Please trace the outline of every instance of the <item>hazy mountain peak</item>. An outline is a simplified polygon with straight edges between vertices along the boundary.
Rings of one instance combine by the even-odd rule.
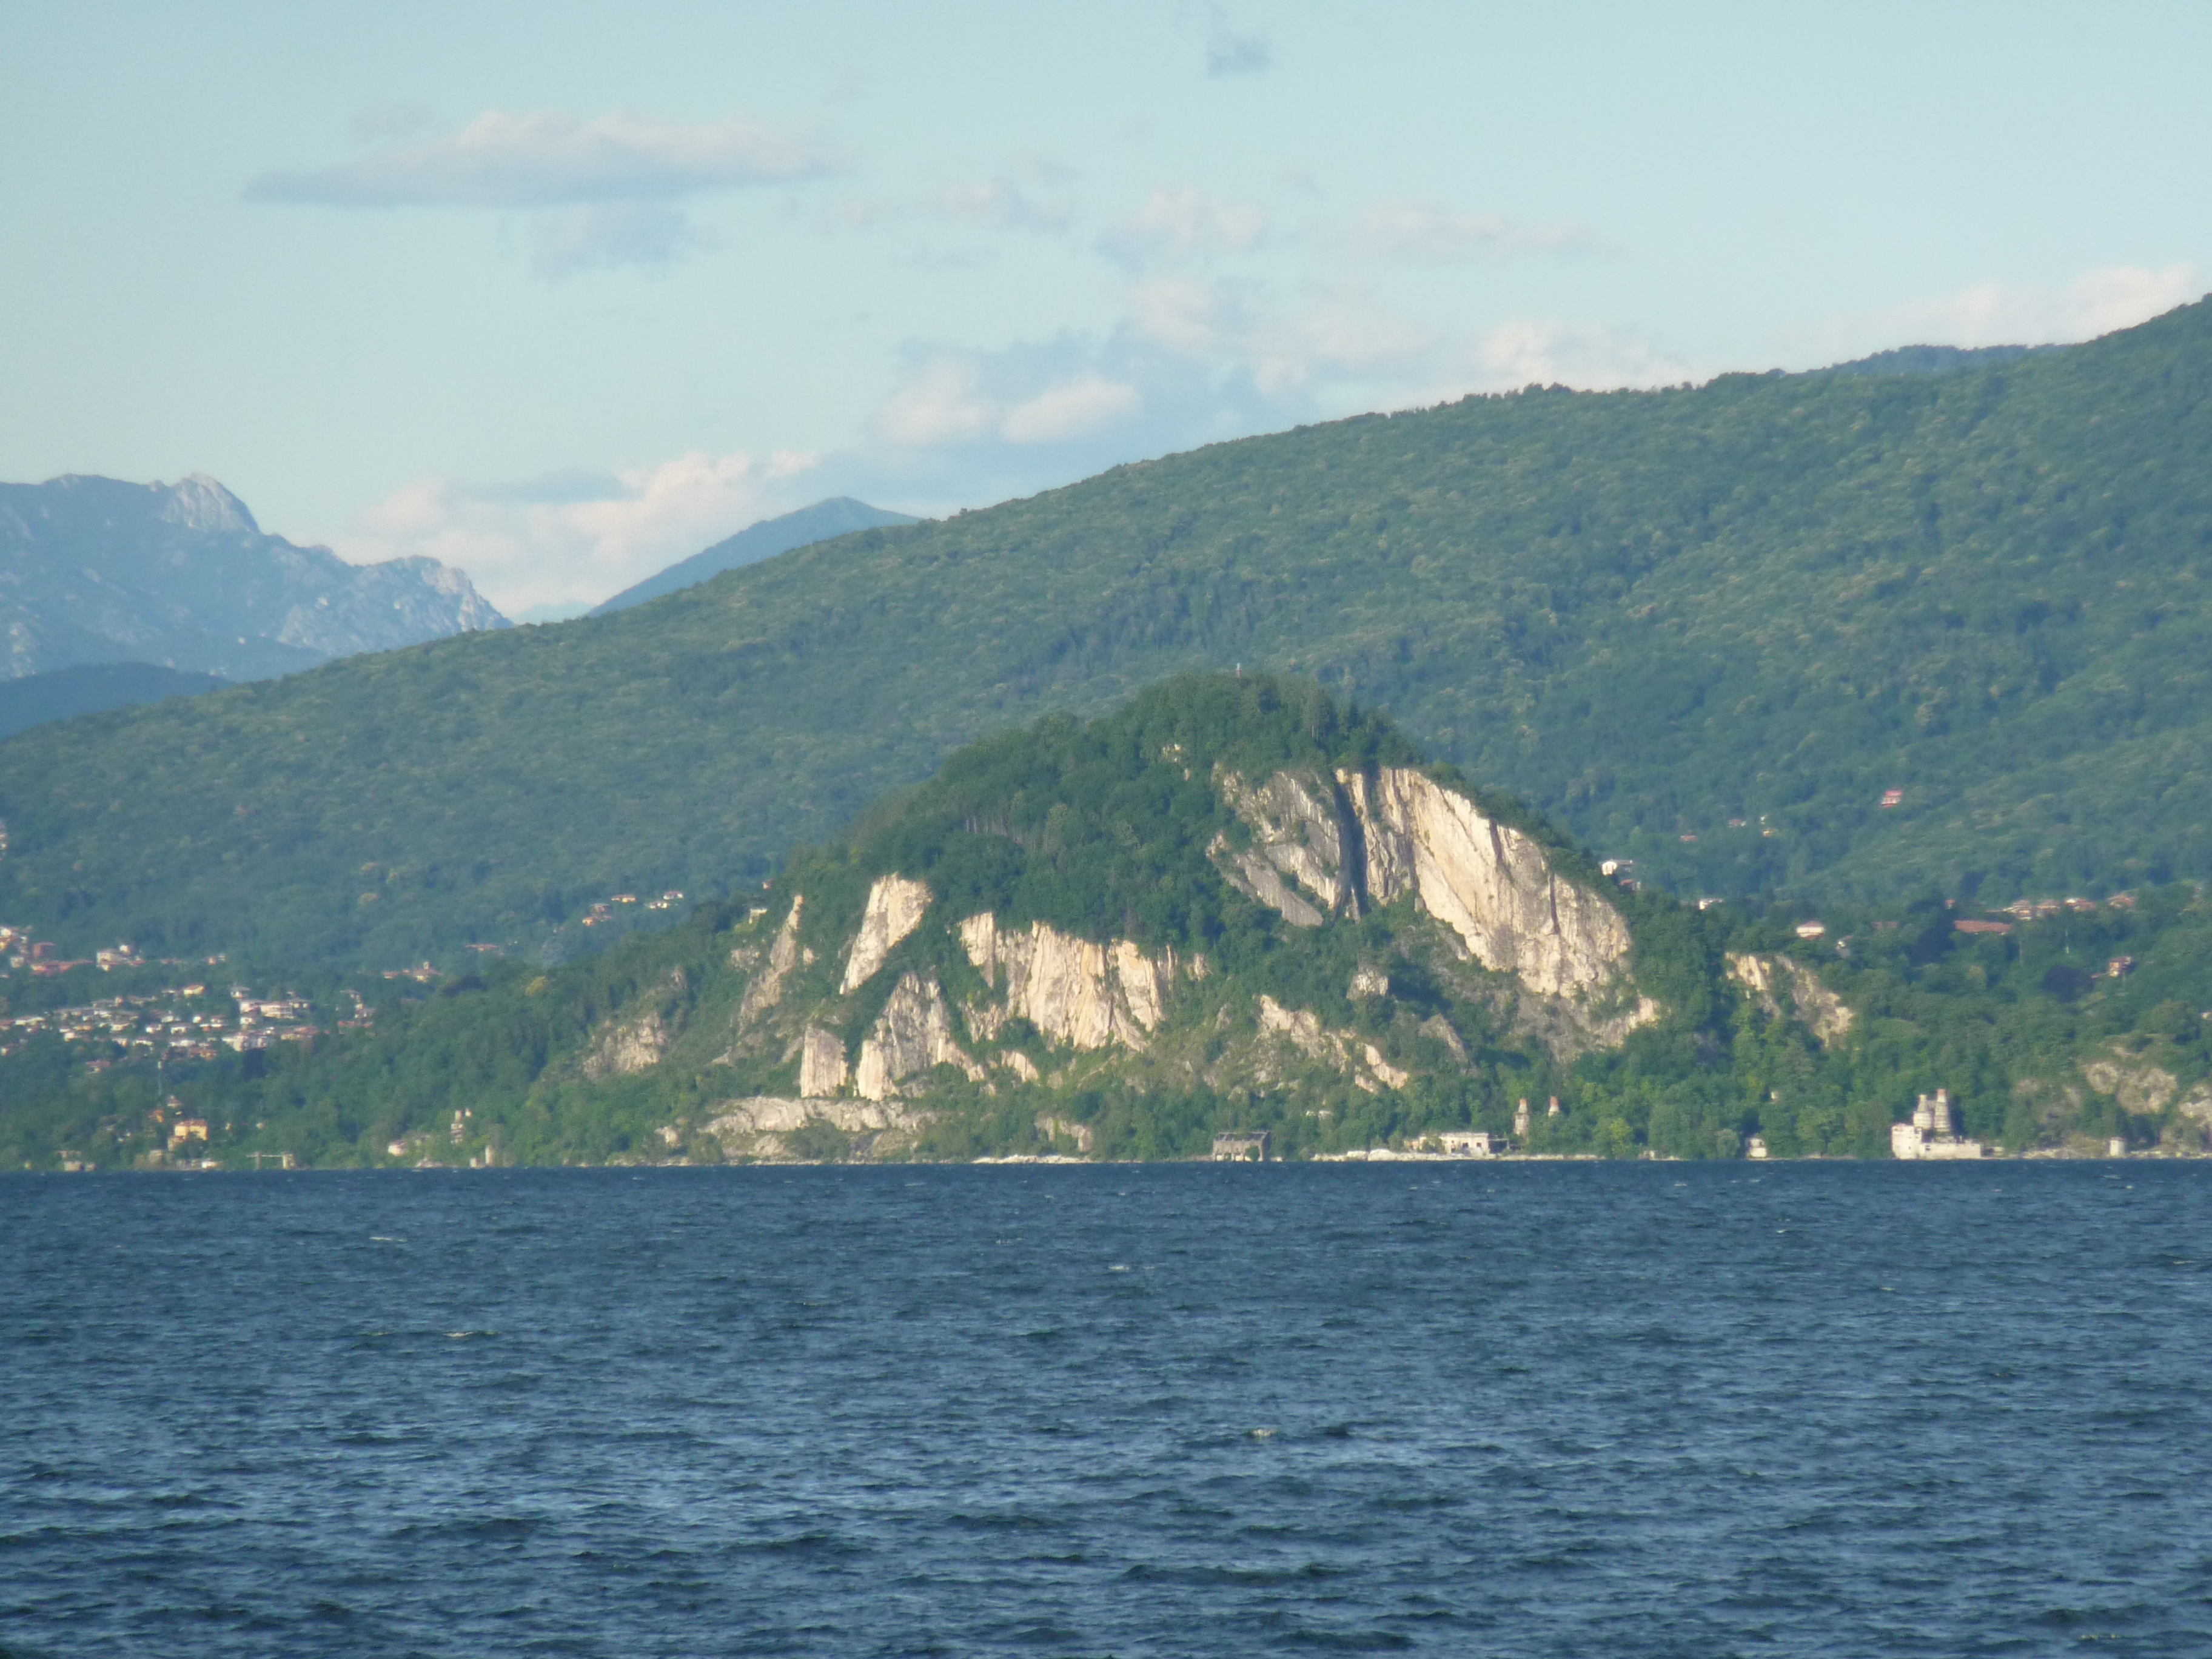
[[[158,510],[160,518],[195,530],[259,534],[259,526],[246,506],[216,479],[201,473],[193,473],[173,485],[155,484],[150,487],[167,498]]]
[[[912,516],[878,508],[851,497],[839,496],[756,524],[670,567],[605,601],[586,614],[600,616],[626,609],[700,583],[727,570],[757,562],[811,544],[863,530],[915,523]]]
[[[0,678],[32,675],[76,664],[147,663],[240,680],[290,672],[356,653],[397,648],[447,635],[509,625],[459,571],[424,557],[356,568],[323,547],[302,547],[262,532],[249,508],[215,478],[195,473],[173,484],[131,483],[94,476],[66,476],[39,484],[0,484]]]

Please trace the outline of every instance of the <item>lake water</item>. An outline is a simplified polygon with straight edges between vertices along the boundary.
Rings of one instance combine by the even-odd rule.
[[[1554,1656],[2212,1654],[2212,1165],[2129,1164],[1963,1167],[1605,1165],[923,1168],[0,1178],[0,1651],[9,1655],[1232,1655],[1334,1650]]]

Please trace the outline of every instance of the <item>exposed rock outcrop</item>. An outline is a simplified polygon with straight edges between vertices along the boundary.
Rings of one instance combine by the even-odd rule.
[[[726,1155],[775,1161],[792,1156],[787,1137],[818,1124],[854,1138],[850,1152],[858,1158],[879,1157],[908,1146],[933,1119],[933,1115],[891,1103],[865,1101],[758,1097],[722,1103],[703,1130],[720,1143]]]
[[[1822,982],[1813,969],[1786,957],[1733,952],[1727,958],[1729,974],[1751,991],[1768,1016],[1778,1018],[1784,1011],[1778,993],[1786,993],[1796,1014],[1814,1033],[1824,1047],[1832,1047],[1846,1036],[1855,1020],[1854,1012]]]
[[[741,1032],[781,1000],[785,980],[799,961],[799,932],[805,901],[803,895],[794,896],[791,909],[771,945],[766,967],[748,986],[740,1007],[737,1025]]]
[[[1375,904],[1387,904],[1408,891],[1457,934],[1471,954],[1486,968],[1514,975],[1539,995],[1585,1000],[1609,989],[1625,969],[1632,942],[1626,919],[1604,896],[1557,877],[1542,848],[1528,836],[1483,816],[1474,803],[1411,768],[1384,768],[1371,777],[1349,772],[1340,775],[1363,833],[1366,889]]]
[[[1258,1025],[1262,1036],[1281,1036],[1306,1057],[1346,1071],[1356,1085],[1373,1094],[1382,1088],[1402,1089],[1410,1079],[1410,1073],[1391,1065],[1376,1045],[1352,1033],[1326,1029],[1316,1015],[1308,1011],[1286,1009],[1264,993],[1260,999]]]
[[[1073,1143],[1079,1154],[1087,1154],[1091,1152],[1094,1143],[1093,1131],[1087,1126],[1049,1115],[1040,1115],[1034,1120],[1036,1132],[1048,1139],[1064,1139]]]
[[[1458,1063],[1463,1066],[1469,1062],[1469,1054],[1463,1041],[1456,1030],[1440,1012],[1432,1016],[1421,1023],[1418,1028],[1421,1033],[1443,1043]]]
[[[1334,912],[1358,913],[1355,872],[1346,870],[1346,826],[1340,821],[1334,793],[1325,783],[1285,770],[1255,788],[1237,774],[1223,772],[1218,778],[1223,797],[1253,833],[1254,846],[1237,852],[1223,838],[1216,841],[1208,852],[1230,883],[1280,912],[1293,926],[1316,927]]]
[[[855,1091],[863,1098],[879,1101],[895,1097],[900,1079],[944,1062],[957,1065],[974,1080],[982,1081],[987,1074],[953,1040],[950,1012],[938,981],[908,972],[903,975],[865,1040],[853,1075]]]
[[[1355,969],[1349,984],[1346,994],[1348,1000],[1385,997],[1389,994],[1390,983],[1389,976],[1382,969],[1371,964],[1364,964]]]
[[[932,898],[927,885],[893,873],[879,877],[872,885],[860,927],[850,948],[839,994],[847,994],[866,982],[882,968],[891,950],[917,927]]]
[[[666,1022],[659,1012],[648,1012],[606,1030],[583,1060],[581,1068],[586,1078],[595,1080],[609,1075],[628,1075],[644,1071],[659,1062],[666,1050],[671,1035]]]
[[[801,1096],[817,1099],[842,1094],[849,1076],[845,1044],[833,1033],[810,1025],[801,1039],[799,1086]]]
[[[1164,1017],[1165,1000],[1178,968],[1172,950],[1152,958],[1128,939],[1103,945],[1067,935],[1041,921],[1021,932],[1001,933],[994,913],[985,912],[961,921],[959,936],[970,960],[994,989],[1003,988],[1003,1011],[971,1010],[971,1024],[983,1037],[995,1034],[998,1018],[1025,1018],[1055,1045],[1096,1050],[1112,1042],[1142,1050]]]
[[[2149,1062],[2126,1054],[2123,1049],[2108,1059],[2096,1059],[2081,1062],[2081,1072],[2093,1090],[2114,1097],[2124,1109],[2140,1115],[2161,1113],[2180,1091],[2179,1081],[2172,1073]],[[2184,1103],[2184,1114],[2194,1116],[2205,1112],[2205,1102],[2194,1098]]]

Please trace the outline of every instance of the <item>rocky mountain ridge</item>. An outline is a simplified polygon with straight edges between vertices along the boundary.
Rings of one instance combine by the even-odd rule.
[[[214,479],[196,474],[173,484],[138,484],[95,477],[65,476],[37,484],[0,484],[0,678],[15,678],[82,664],[142,662],[243,681],[294,672],[343,657],[509,625],[460,571],[424,556],[356,567],[322,547],[301,547],[263,532],[245,504]]]

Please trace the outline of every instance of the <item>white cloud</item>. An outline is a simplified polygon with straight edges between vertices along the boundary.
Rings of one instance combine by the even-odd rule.
[[[1142,398],[1133,386],[1093,375],[1088,375],[1047,391],[1009,410],[1000,424],[1000,434],[1010,443],[1026,445],[1054,444],[1091,436],[1127,422],[1141,411]]]
[[[1098,247],[1108,258],[1129,266],[1188,260],[1249,251],[1260,244],[1269,229],[1266,212],[1254,205],[1222,200],[1194,185],[1177,188],[1156,188],[1139,211],[1109,227],[1100,239]]]
[[[971,356],[938,355],[921,363],[896,390],[875,418],[878,435],[896,447],[927,448],[975,441],[989,433],[998,416],[994,399],[985,391],[978,365]]]
[[[1064,340],[1009,353],[991,354],[944,351],[921,356],[875,417],[875,439],[895,450],[923,451],[1005,444],[1023,447],[1057,445],[1091,437],[1127,423],[1142,410],[1144,398],[1135,386],[1087,366],[1088,351],[1077,343]]]
[[[1468,214],[1418,201],[1396,198],[1371,204],[1360,216],[1345,241],[1375,255],[1407,263],[1455,264],[1522,254],[1580,254],[1601,251],[1604,245],[1588,230],[1571,225],[1522,226],[1498,215]]]
[[[511,114],[492,110],[478,116],[457,133],[389,145],[357,161],[312,171],[266,173],[246,185],[247,199],[349,207],[434,205],[522,209],[589,203],[668,199],[748,186],[820,178],[837,169],[840,158],[827,147],[742,118],[685,125],[614,113],[586,120],[558,111]]]
[[[1903,306],[1846,329],[1849,335],[1901,343],[1976,346],[1993,344],[2074,343],[2138,324],[2201,296],[2203,279],[2191,264],[2180,263],[2156,270],[2124,266],[2093,269],[2061,288],[2010,287],[1993,283],[1975,285],[1943,299]]]
[[[532,483],[473,487],[440,478],[411,482],[360,516],[354,535],[338,539],[337,550],[356,563],[423,554],[465,570],[487,597],[509,615],[589,606],[773,512],[794,505],[785,483],[817,465],[814,456],[780,452],[763,460],[742,453],[718,457],[698,453],[606,477],[568,472]]]

